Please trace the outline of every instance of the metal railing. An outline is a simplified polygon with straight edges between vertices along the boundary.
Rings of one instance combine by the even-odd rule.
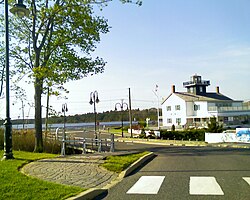
[[[250,111],[250,106],[238,106],[224,107],[210,106],[209,108],[208,106],[208,111],[216,111],[220,112],[231,111]]]
[[[183,86],[191,85],[198,84],[206,85],[210,85],[210,81],[202,80],[200,81],[191,81],[183,82]]]
[[[65,156],[66,147],[70,148],[77,149],[81,150],[83,154],[85,154],[91,152],[99,152],[108,151],[113,152],[115,151],[114,140],[114,134],[110,134],[110,138],[106,138],[102,139],[101,138],[97,139],[93,138],[79,137],[66,136],[65,139],[61,135],[60,136],[58,131],[54,134],[47,135],[47,138],[53,140],[57,140],[61,142],[62,143],[61,148],[61,155]]]

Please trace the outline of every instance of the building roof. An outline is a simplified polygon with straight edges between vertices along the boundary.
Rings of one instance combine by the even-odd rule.
[[[234,100],[220,93],[206,93],[203,95],[197,95],[192,93],[184,92],[175,92],[168,96],[163,102],[163,103],[173,94],[177,95],[177,96],[186,101],[208,101],[212,102],[217,101],[234,101]]]
[[[201,101],[233,101],[232,99],[220,93],[206,93],[203,95],[197,95],[192,93],[182,92],[176,92],[175,94],[181,98],[187,101],[198,101],[196,100]]]

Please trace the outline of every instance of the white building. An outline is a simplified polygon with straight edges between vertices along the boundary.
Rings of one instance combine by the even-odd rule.
[[[201,80],[201,76],[195,75],[192,76],[190,81],[182,83],[184,87],[187,88],[187,92],[176,92],[174,84],[172,87],[172,93],[163,101],[162,106],[162,117],[163,127],[170,127],[174,124],[176,126],[187,127],[205,127],[209,121],[210,117],[216,117],[218,121],[222,122],[226,124],[232,124],[245,122],[249,122],[250,118],[250,106],[248,105],[244,106],[243,101],[235,101],[228,97],[220,93],[219,87],[216,88],[216,92],[211,93],[206,91],[206,87],[210,85],[210,81]]]

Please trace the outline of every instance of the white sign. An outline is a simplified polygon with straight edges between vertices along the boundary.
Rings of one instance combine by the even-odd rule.
[[[212,143],[232,142],[245,143],[250,143],[250,128],[237,128],[236,131],[236,133],[205,133],[205,142]]]

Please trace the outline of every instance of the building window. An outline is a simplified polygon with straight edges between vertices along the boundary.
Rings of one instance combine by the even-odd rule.
[[[176,123],[179,124],[181,123],[181,118],[176,118]]]
[[[180,110],[180,105],[176,105],[175,108],[175,110]]]
[[[167,111],[171,111],[171,106],[167,106]]]
[[[172,124],[172,119],[171,118],[167,118],[167,123]]]
[[[200,105],[194,105],[194,111],[200,110]]]
[[[203,92],[203,87],[201,85],[199,88],[200,92]]]

